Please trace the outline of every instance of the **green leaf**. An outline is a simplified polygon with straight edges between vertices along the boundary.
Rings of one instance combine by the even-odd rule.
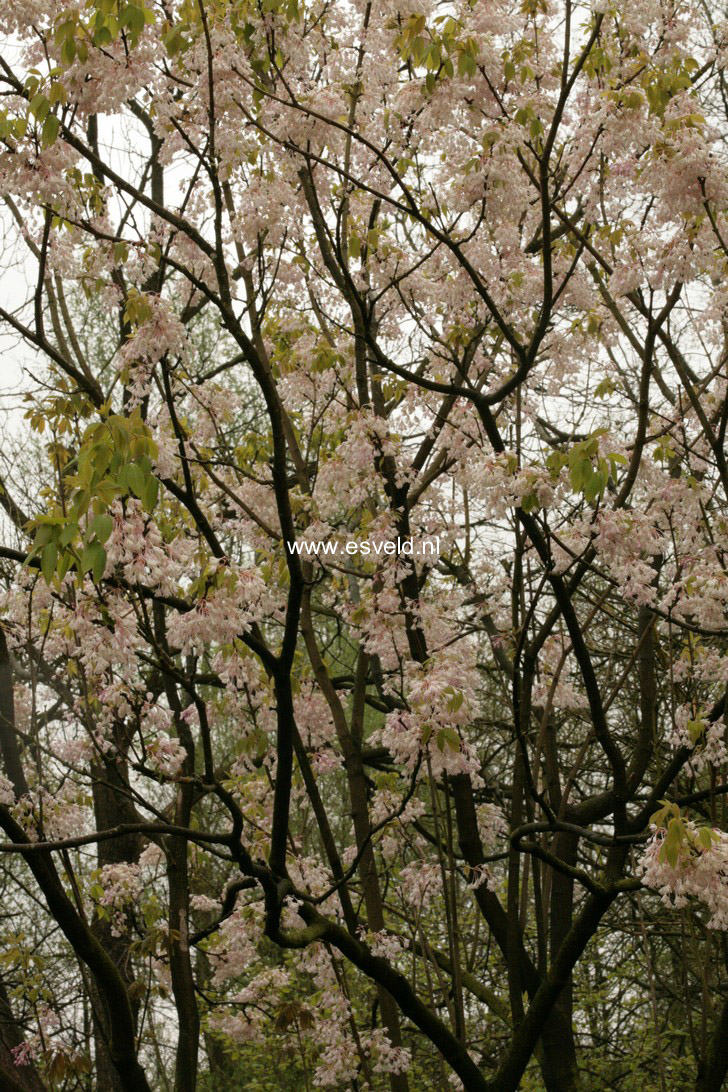
[[[93,542],[84,548],[79,565],[79,570],[82,574],[90,571],[95,582],[98,582],[102,578],[106,563],[107,556],[106,552],[101,544],[97,542]]]
[[[140,466],[136,464],[131,464],[127,469],[127,477],[129,485],[134,494],[140,499],[142,499],[145,485],[145,476]]]
[[[108,539],[113,529],[113,521],[112,517],[105,513],[97,515],[93,520],[90,529],[95,536],[97,541],[103,545]]]
[[[55,27],[54,40],[57,44],[75,36],[77,22],[75,18],[71,17],[66,19]]]
[[[604,469],[600,469],[591,476],[584,489],[585,498],[589,504],[601,497],[606,487],[608,479],[608,473]]]
[[[457,732],[451,728],[448,727],[438,730],[436,737],[437,750],[444,751],[446,747],[453,751],[460,751],[460,739]]]
[[[87,572],[92,568],[94,556],[92,549],[93,544],[84,548],[78,563],[78,570],[80,574]]]
[[[584,487],[586,483],[592,475],[592,464],[590,458],[582,458],[571,468],[570,475],[570,481],[572,488],[575,492],[580,492]]]
[[[671,818],[668,824],[667,833],[662,846],[660,856],[669,863],[671,867],[676,868],[680,854],[680,848],[685,836],[685,827],[682,819],[678,818]]]
[[[59,103],[64,104],[66,103],[68,98],[66,90],[63,84],[59,82],[54,82],[51,87],[49,93],[49,100],[51,107]]]
[[[52,527],[46,524],[42,525],[37,528],[34,538],[34,547],[33,552],[35,553],[49,542],[53,533]]]
[[[668,814],[679,818],[680,810],[678,805],[667,800],[663,799],[659,802],[663,805],[659,810],[653,813],[649,822],[656,827],[665,827]]]
[[[159,481],[154,475],[150,475],[146,480],[143,492],[142,501],[146,510],[150,513],[154,508],[157,501],[159,489]]]
[[[100,544],[96,544],[98,548],[96,549],[92,570],[93,577],[96,582],[100,581],[103,575],[105,569],[107,558],[106,552]]]
[[[451,686],[444,687],[443,695],[447,697],[447,707],[450,712],[457,712],[463,704],[464,696],[463,692]]]
[[[41,559],[41,570],[46,583],[50,585],[55,574],[58,552],[57,547],[55,542],[51,541],[45,545],[42,552]]]
[[[61,555],[57,567],[57,574],[60,581],[62,581],[74,562],[74,555],[68,551],[64,551]]]
[[[56,115],[49,113],[45,120],[43,125],[41,139],[43,146],[50,147],[55,141],[58,135],[60,128],[60,120]]]
[[[600,399],[608,397],[616,389],[614,381],[611,377],[606,377],[600,381],[600,382],[595,389],[595,396]]]
[[[705,722],[701,719],[692,719],[687,722],[687,730],[690,738],[693,743],[697,742],[705,731]]]
[[[188,44],[183,34],[186,24],[180,23],[173,27],[162,39],[163,43],[168,54],[172,56],[179,52]]]
[[[112,35],[108,26],[102,25],[97,28],[93,37],[94,45],[99,48],[110,45],[112,42]]]
[[[41,93],[37,93],[31,100],[29,106],[31,112],[39,121],[43,121],[48,116],[50,109],[50,104],[46,96]]]
[[[79,532],[78,522],[72,521],[67,523],[61,532],[59,540],[61,546],[65,547],[69,545]]]
[[[99,582],[103,575],[106,564],[107,557],[106,552],[100,543],[92,543],[90,549],[92,552],[92,557],[91,570],[94,581]]]
[[[64,65],[69,66],[72,64],[75,59],[76,53],[76,43],[74,37],[65,38],[61,47],[61,59]]]
[[[710,827],[702,826],[698,832],[698,840],[701,846],[705,849],[711,848],[713,841],[713,832]]]

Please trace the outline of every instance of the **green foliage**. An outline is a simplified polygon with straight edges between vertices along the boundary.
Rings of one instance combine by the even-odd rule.
[[[57,577],[61,580],[72,567],[80,576],[89,572],[97,583],[104,573],[107,557],[104,546],[112,531],[113,522],[107,510],[116,498],[138,497],[146,511],[152,512],[158,502],[159,482],[152,469],[152,458],[156,456],[156,446],[137,408],[128,417],[104,412],[101,419],[87,427],[82,437],[77,456],[64,467],[63,480],[69,499],[65,506],[58,505],[32,521],[33,545],[28,560],[40,555],[41,573],[48,584]],[[33,427],[42,432],[45,426],[34,409],[27,413]]]
[[[697,855],[708,849],[719,840],[719,835],[711,827],[701,826],[696,829],[688,824],[686,817],[682,815],[678,804],[662,801],[662,807],[651,816],[650,823],[656,827],[666,829],[666,833],[659,851],[659,859],[668,863],[671,867],[676,868],[681,859]]]
[[[587,438],[572,445],[568,452],[554,451],[546,458],[546,465],[550,472],[552,480],[556,481],[565,467],[568,471],[568,479],[573,492],[583,495],[587,503],[592,503],[601,498],[610,480],[616,482],[618,474],[618,467],[627,463],[626,457],[620,453],[601,454],[599,440],[607,430],[600,429]]]
[[[424,69],[426,89],[429,94],[433,91],[438,79],[470,79],[476,75],[479,44],[475,38],[462,35],[462,28],[457,19],[449,16],[438,16],[434,18],[431,26],[427,25],[426,17],[420,13],[413,13],[397,24],[398,33],[394,44],[401,57],[415,67]]]
[[[144,0],[126,2],[122,0],[94,0],[86,6],[85,12],[70,12],[67,8],[57,17],[54,29],[54,42],[60,46],[62,67],[67,68],[78,58],[82,63],[88,59],[89,44],[98,49],[105,49],[121,38],[132,48],[138,44],[146,26],[153,24],[156,18],[153,9],[145,5]]]

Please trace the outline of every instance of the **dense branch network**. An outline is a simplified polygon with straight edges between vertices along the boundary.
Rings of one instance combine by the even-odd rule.
[[[24,928],[8,934],[0,979],[0,1075],[18,1087],[148,1088],[279,1087],[506,1090],[629,1087],[636,1073],[658,1074],[660,1088],[720,1089],[728,1071],[723,931],[728,927],[726,792],[727,301],[726,24],[702,4],[574,5],[571,0],[400,8],[363,2],[94,0],[81,10],[41,0],[0,15],[0,174],[9,281],[0,327],[33,354],[21,378],[31,442],[23,451],[11,424],[0,484],[5,535],[0,633],[0,875]],[[680,911],[685,944],[676,946],[672,914],[647,892]],[[688,1055],[672,1033],[701,1023]]]

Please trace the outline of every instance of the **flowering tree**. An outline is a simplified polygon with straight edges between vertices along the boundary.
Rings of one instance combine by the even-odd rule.
[[[728,288],[727,23],[712,5],[674,0],[470,2],[371,5],[363,0],[20,0],[0,13],[0,166],[6,275],[1,328],[29,348],[22,386],[31,441],[19,456],[10,429],[0,492],[6,538],[0,640],[0,847],[7,919],[0,968],[0,1071],[6,1088],[211,1088],[532,1089],[722,1087],[728,1068],[728,1002],[722,930],[728,928],[728,838],[725,813]]]

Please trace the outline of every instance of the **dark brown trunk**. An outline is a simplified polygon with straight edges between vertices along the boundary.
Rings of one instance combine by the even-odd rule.
[[[108,829],[136,818],[130,806],[127,771],[125,761],[109,762],[94,770],[93,796],[96,830]],[[91,982],[96,1086],[99,1092],[122,1092],[121,1078],[110,1056],[108,1046],[111,1031],[103,1015],[104,1011],[98,991]],[[115,965],[126,987],[130,986],[134,978],[128,937],[113,936],[108,920],[96,918],[92,925],[93,932],[104,950]],[[97,848],[98,868],[113,864],[136,862],[141,850],[141,839],[135,834],[99,842]],[[135,1025],[139,1006],[133,1002],[131,1006]]]
[[[569,973],[565,986],[554,1002],[550,1019],[545,1024],[542,1039],[544,1050],[542,1070],[547,1092],[574,1092],[579,1086],[573,1026],[573,980]],[[549,949],[551,962],[555,959],[573,924],[574,879],[554,869],[551,884]],[[554,841],[554,853],[571,866],[576,865],[578,838],[570,834],[558,834]]]

